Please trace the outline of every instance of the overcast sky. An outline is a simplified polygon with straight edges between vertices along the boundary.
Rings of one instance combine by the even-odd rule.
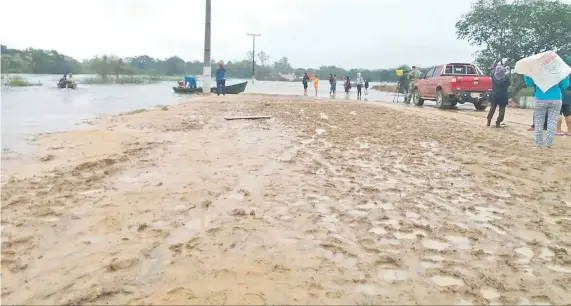
[[[256,40],[256,49],[269,53],[271,61],[287,56],[293,66],[306,68],[333,65],[349,68],[388,68],[403,64],[426,66],[453,61],[471,61],[475,50],[466,43],[456,38],[454,25],[461,15],[470,9],[472,0],[212,0],[212,57],[217,60],[242,60],[253,44],[246,32],[258,32],[263,35]],[[96,54],[114,54],[122,57],[143,54],[161,58],[177,55],[186,60],[203,60],[205,0],[61,0],[57,1],[35,0],[2,1],[0,16],[0,43],[19,49],[29,47],[52,49],[79,59],[89,58]]]

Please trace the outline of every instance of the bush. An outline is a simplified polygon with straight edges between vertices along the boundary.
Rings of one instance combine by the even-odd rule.
[[[21,77],[17,76],[12,76],[14,77],[10,77],[2,78],[3,84],[3,85],[13,87],[19,87],[38,86],[42,86],[42,85],[39,81],[36,83],[32,83]]]
[[[105,84],[119,84],[123,85],[128,84],[151,84],[156,83],[162,81],[162,78],[157,76],[126,76],[106,77],[96,76],[98,77],[89,78],[82,80],[82,83],[87,84],[92,84],[96,85]]]

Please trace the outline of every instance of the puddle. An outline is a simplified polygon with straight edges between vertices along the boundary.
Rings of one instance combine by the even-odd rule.
[[[433,268],[437,268],[441,267],[441,264],[428,261],[422,261],[420,264],[423,268],[428,269]]]
[[[381,203],[380,202],[379,207],[382,208],[386,210],[393,210],[395,208],[393,204],[389,203]]]
[[[374,203],[370,202],[369,202],[366,204],[357,205],[357,208],[363,210],[367,210],[377,208],[377,207]]]
[[[518,236],[518,237],[528,242],[530,242],[534,240],[536,240],[541,243],[549,243],[549,241],[543,233],[537,231],[527,230],[520,230],[514,234]]]
[[[399,221],[394,219],[388,219],[390,220],[385,220],[381,221],[382,224],[389,225],[395,228],[396,229],[400,229]]]
[[[406,212],[406,217],[408,218],[415,219],[419,219],[420,217],[421,216],[414,212]]]
[[[499,292],[495,289],[491,288],[483,288],[485,289],[481,289],[480,291],[482,295],[485,299],[491,300],[499,298],[500,296]]]
[[[330,119],[329,118],[325,113],[320,113],[320,118],[326,120]]]
[[[402,243],[399,240],[395,239],[386,239],[382,238],[378,240],[379,245],[380,244],[391,245],[399,245]]]
[[[436,284],[443,287],[446,286],[464,286],[464,281],[458,278],[450,276],[442,275],[437,275],[430,278]]]
[[[352,210],[348,212],[348,214],[354,217],[365,217],[369,215],[369,212],[360,210]]]
[[[450,243],[453,247],[460,249],[466,250],[471,249],[471,244],[468,238],[467,237],[457,236],[452,236],[448,235],[450,236],[446,236],[446,238]]]
[[[550,261],[553,256],[555,255],[554,252],[549,249],[545,247],[541,249],[541,252],[539,256],[542,259],[546,261]]]
[[[421,230],[415,230],[411,233],[399,232],[395,232],[394,234],[396,238],[401,239],[406,239],[410,240],[417,239],[417,235],[421,235],[426,236],[426,232]]]
[[[517,261],[522,264],[526,264],[530,262],[534,254],[532,250],[531,249],[526,247],[521,247],[523,248],[519,248],[515,249],[515,252],[522,256],[524,258],[518,258]]]
[[[442,242],[434,240],[427,239],[422,241],[422,244],[425,248],[439,250],[439,251],[447,249],[447,248],[451,246],[447,243]]]
[[[386,270],[387,269],[383,269],[379,272],[382,276],[383,280],[390,282],[395,281],[399,281],[404,280],[408,278],[408,272],[405,270],[394,269],[390,269]]]
[[[456,303],[453,305],[460,305],[458,306],[465,305],[472,305],[474,304],[464,299],[461,299]]]
[[[79,193],[83,195],[88,195],[92,194],[101,193],[105,191],[104,189],[92,189],[94,190],[90,190]]]
[[[548,265],[547,268],[551,270],[556,272],[567,273],[571,273],[571,268],[569,268],[559,265]]]
[[[384,294],[377,286],[370,284],[359,284],[355,287],[354,292],[359,293],[361,293],[368,296],[378,296],[376,295]]]
[[[55,216],[45,216],[47,217],[42,217],[41,220],[45,222],[51,223],[60,221],[60,218]]]
[[[379,235],[383,235],[387,233],[387,232],[384,228],[378,227],[374,227],[370,229],[369,232]]]
[[[446,258],[442,256],[438,255],[430,255],[432,256],[427,256],[426,258],[433,261],[441,262],[446,260]]]

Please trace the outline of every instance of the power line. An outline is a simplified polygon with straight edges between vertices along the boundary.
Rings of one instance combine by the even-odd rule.
[[[253,41],[252,54],[252,83],[254,83],[255,79],[255,43],[256,37],[258,37],[262,35],[259,33],[249,33],[246,35],[251,36],[252,36]]]

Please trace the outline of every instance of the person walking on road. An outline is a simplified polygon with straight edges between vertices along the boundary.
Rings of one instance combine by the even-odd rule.
[[[498,65],[495,69],[494,73],[492,77],[492,97],[491,106],[487,118],[487,126],[490,126],[495,112],[497,107],[499,107],[499,113],[497,118],[495,127],[498,128],[502,127],[501,124],[504,120],[505,112],[508,101],[508,89],[510,85],[510,81],[506,74],[506,70],[504,66]]]
[[[415,84],[418,79],[420,79],[420,72],[416,66],[412,66],[412,71],[407,75],[408,89],[408,93],[406,101],[406,103],[411,103]]]
[[[218,96],[222,93],[224,96],[225,94],[225,83],[226,79],[225,74],[226,74],[226,70],[224,67],[222,62],[219,62],[218,65],[219,66],[217,70],[216,71],[216,83],[217,87],[216,88],[216,92]]]
[[[310,80],[309,75],[305,72],[303,77],[302,82],[304,90],[304,96],[307,96],[307,92],[308,84]]]
[[[540,148],[544,146],[548,148],[552,146],[556,130],[557,119],[560,113],[562,102],[562,90],[569,88],[570,82],[568,76],[553,86],[545,92],[538,88],[532,78],[526,75],[524,77],[525,86],[530,87],[535,87],[534,128],[535,126],[535,139],[536,147]],[[542,127],[546,119],[546,112],[547,114],[547,135],[544,141],[543,137],[543,131]]]
[[[360,100],[362,96],[362,88],[364,80],[363,79],[360,72],[358,73],[357,74],[356,82],[357,92],[357,99]]]
[[[560,113],[562,115],[558,119],[556,131],[556,135],[561,136],[571,136],[571,87],[562,89],[562,105]],[[565,55],[561,57],[567,65],[571,67],[571,56]],[[563,117],[565,121],[567,128],[567,132],[562,132],[562,125]]]

